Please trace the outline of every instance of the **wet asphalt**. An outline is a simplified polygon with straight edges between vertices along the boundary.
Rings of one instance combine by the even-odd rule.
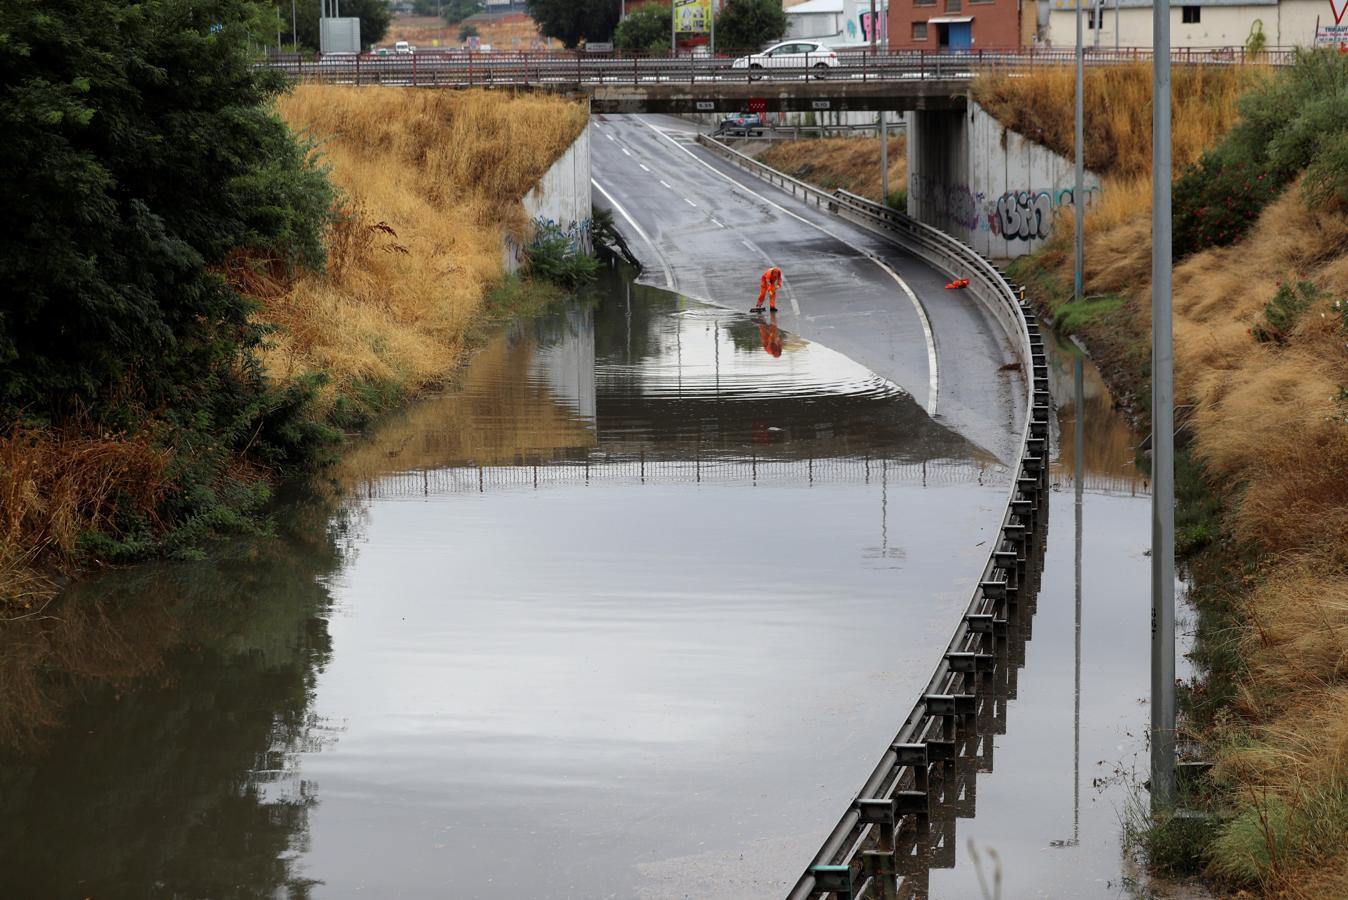
[[[641,280],[697,299],[747,311],[757,297],[759,274],[774,264],[784,271],[784,286],[778,297],[780,326],[841,353],[904,388],[935,419],[1004,461],[1013,453],[1019,421],[1010,345],[996,323],[968,293],[944,289],[952,274],[938,271],[884,238],[802,202],[713,155],[695,143],[696,124],[659,115],[595,116],[592,121],[592,173],[596,206],[613,209],[615,221],[644,268]],[[901,279],[921,307],[921,313],[897,279]]]

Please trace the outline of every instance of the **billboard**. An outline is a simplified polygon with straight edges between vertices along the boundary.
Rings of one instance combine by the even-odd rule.
[[[319,19],[320,29],[320,51],[325,54],[332,53],[357,53],[361,52],[360,31],[360,20],[356,17],[323,17]]]
[[[711,14],[712,0],[674,0],[673,4],[674,26],[676,31],[680,33],[695,33],[704,34],[709,32],[711,28]]]

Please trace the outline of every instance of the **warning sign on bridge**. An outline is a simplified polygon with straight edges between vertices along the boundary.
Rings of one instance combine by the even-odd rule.
[[[747,112],[760,114],[767,112],[767,102],[765,98],[751,98],[747,100],[746,107]]]

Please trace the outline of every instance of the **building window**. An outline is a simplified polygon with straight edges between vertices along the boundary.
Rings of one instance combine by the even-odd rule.
[[[1090,30],[1095,30],[1103,27],[1103,9],[1097,8],[1091,8],[1084,11],[1086,15],[1086,23],[1085,27]]]
[[[924,20],[923,22],[912,22],[912,41],[927,41],[927,24]]]
[[[1199,24],[1201,20],[1201,7],[1197,6],[1186,6],[1181,6],[1182,18],[1182,24]]]
[[[914,6],[936,6],[936,0],[914,0]]]
[[[950,13],[957,13],[961,11],[961,0],[945,0],[945,12]]]

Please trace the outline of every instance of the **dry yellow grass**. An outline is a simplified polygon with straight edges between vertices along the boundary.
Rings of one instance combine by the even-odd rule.
[[[842,188],[878,202],[885,202],[881,195],[879,138],[858,137],[811,139],[778,142],[757,157],[763,162],[792,176],[829,189]],[[897,135],[889,140],[889,182],[891,191],[904,190],[907,182],[906,137]]]
[[[1152,70],[1149,63],[1126,66],[1089,68],[1085,76],[1084,106],[1085,162],[1096,173],[1123,176],[1148,175],[1151,169]],[[1074,72],[1069,66],[1040,69],[1031,75],[981,74],[974,83],[973,94],[978,103],[1009,128],[1069,158],[1073,155]],[[1177,66],[1173,74],[1173,157],[1177,171],[1195,162],[1236,119],[1235,100],[1269,71],[1260,66]]]
[[[1087,70],[1085,81],[1085,165],[1103,178],[1102,192],[1087,216],[1085,287],[1092,294],[1125,293],[1150,278],[1151,142],[1151,67],[1145,64]],[[1004,74],[981,75],[974,84],[974,98],[1006,126],[1070,159],[1074,153],[1074,72],[1069,66],[1042,69],[1027,77]],[[1184,66],[1174,70],[1173,162],[1177,173],[1193,163],[1238,121],[1236,99],[1270,71],[1262,66]],[[1071,253],[1065,252],[1073,227],[1071,214],[1058,216],[1052,240],[1061,245],[1051,257],[1059,267],[1071,267]]]
[[[534,20],[525,14],[518,13],[501,16],[472,18],[471,24],[478,29],[481,43],[491,45],[494,50],[563,50],[561,42],[540,35]],[[420,50],[436,47],[459,47],[463,44],[458,37],[460,25],[449,26],[443,19],[432,16],[394,16],[382,44],[390,46],[398,40],[407,40]]]
[[[1238,244],[1193,254],[1174,269],[1174,316],[1177,401],[1194,404],[1194,451],[1213,481],[1228,489],[1230,524],[1238,541],[1260,548],[1264,558],[1238,601],[1240,658],[1246,663],[1228,719],[1218,718],[1218,774],[1229,783],[1237,817],[1218,842],[1213,873],[1257,886],[1265,896],[1293,898],[1348,897],[1348,590],[1348,404],[1339,398],[1348,380],[1348,328],[1331,300],[1348,301],[1348,209],[1308,210],[1297,184],[1290,186]],[[1088,80],[1087,162],[1107,177],[1102,197],[1087,216],[1087,293],[1118,293],[1126,298],[1125,334],[1086,333],[1098,345],[1144,344],[1150,329],[1150,73],[1112,70]],[[985,80],[978,87],[979,98],[1007,124],[1063,153],[1071,153],[1071,72]],[[1176,70],[1176,167],[1191,163],[1235,123],[1235,97],[1263,72],[1203,70]],[[1281,282],[1310,281],[1329,296],[1307,310],[1282,344],[1258,342],[1251,333]],[[1070,217],[1064,217],[1039,263],[1065,281],[1070,279]]]
[[[373,383],[411,393],[442,381],[459,361],[470,327],[478,320],[485,294],[503,275],[502,233],[522,236],[525,226],[519,201],[585,127],[586,109],[576,103],[545,95],[302,86],[279,101],[279,110],[292,127],[313,137],[334,182],[345,195],[344,210],[330,236],[329,272],[302,276],[286,294],[263,299],[263,318],[281,327],[264,356],[268,373],[282,380],[321,370],[332,376],[329,401],[358,385]]]
[[[63,430],[17,428],[0,434],[0,609],[10,608],[20,614],[49,594],[53,583],[42,573],[67,567],[76,555],[76,542],[84,532],[108,528],[116,506],[124,513],[134,511],[152,523],[164,489],[171,452],[155,446],[149,434],[133,436],[88,434],[89,428]]]

